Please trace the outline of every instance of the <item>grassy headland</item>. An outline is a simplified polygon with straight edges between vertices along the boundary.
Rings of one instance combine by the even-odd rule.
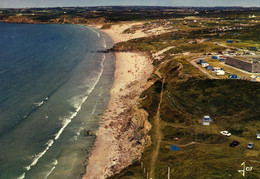
[[[246,51],[251,44],[248,42],[253,42],[258,46],[260,42],[256,34],[259,33],[258,23],[252,24],[248,18],[244,23],[243,28],[231,28],[236,26],[235,20],[227,20],[223,17],[222,22],[223,26],[214,22],[210,27],[206,26],[199,29],[183,26],[177,31],[136,39],[116,44],[113,49],[116,51],[140,51],[148,53],[154,61],[155,70],[149,81],[155,82],[152,86],[142,93],[140,97],[142,100],[139,107],[143,108],[149,112],[149,119],[153,126],[150,132],[152,139],[152,145],[146,149],[140,161],[136,162],[117,175],[111,178],[145,178],[149,177],[156,178],[167,178],[169,166],[171,169],[171,174],[172,178],[238,178],[242,176],[238,171],[242,162],[246,162],[246,165],[255,167],[255,170],[246,173],[247,178],[256,178],[260,175],[257,170],[260,166],[259,162],[260,150],[260,142],[256,140],[256,133],[260,133],[260,124],[259,120],[260,114],[260,84],[241,80],[228,80],[226,79],[210,80],[196,68],[189,63],[189,59],[209,53],[216,53],[224,51],[229,48],[236,49],[238,45],[247,43]],[[202,126],[202,119],[204,115],[210,115],[213,120],[210,126]],[[160,58],[154,58],[154,54],[168,47],[172,47],[163,53]],[[221,46],[214,42],[224,43],[228,39],[233,39],[235,43]],[[231,137],[222,136],[219,131],[227,130],[232,133]],[[240,141],[240,145],[233,148],[228,145],[234,140]],[[253,150],[246,149],[248,142],[254,142],[255,146]],[[181,151],[173,151],[169,148],[173,144],[179,147]],[[227,26],[229,26],[228,30],[219,30]],[[201,40],[195,43],[196,38]],[[156,122],[159,117],[159,124]],[[158,149],[158,154],[154,151]]]
[[[229,8],[184,8],[147,8],[127,7],[97,8],[65,8],[18,10],[1,10],[0,19],[5,22],[36,23],[80,23],[85,24],[102,23],[104,28],[109,28],[116,23],[130,21],[140,21],[144,24],[125,29],[124,33],[135,33],[138,29],[150,35],[115,44],[112,51],[138,51],[147,53],[153,61],[155,69],[148,81],[153,84],[140,95],[139,108],[145,109],[149,114],[149,121],[153,126],[150,132],[152,143],[144,152],[140,161],[136,161],[130,166],[112,178],[123,178],[127,179],[151,177],[155,179],[160,178],[167,178],[169,166],[171,170],[171,178],[239,178],[243,175],[237,172],[241,167],[241,163],[245,162],[247,166],[253,166],[253,170],[246,174],[247,178],[259,178],[259,170],[260,142],[256,140],[255,134],[260,132],[260,84],[242,80],[229,80],[225,79],[211,80],[190,63],[190,59],[196,58],[208,54],[217,54],[228,49],[235,51],[249,50],[253,45],[257,54],[260,47],[259,29],[260,19],[260,10],[256,8],[249,9]],[[210,115],[213,120],[210,126],[203,126],[201,120],[204,115]],[[233,148],[229,147],[230,141],[238,140],[241,144]],[[227,130],[232,133],[231,137],[222,136],[219,131]],[[249,150],[245,147],[250,141],[255,143],[253,150]],[[173,144],[179,147],[181,151],[173,151],[169,148]],[[163,27],[167,32],[153,31],[157,27]],[[230,45],[226,40],[234,40]]]

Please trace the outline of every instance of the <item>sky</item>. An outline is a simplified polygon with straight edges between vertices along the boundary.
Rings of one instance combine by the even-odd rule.
[[[134,5],[155,6],[206,6],[210,7],[215,6],[239,6],[250,7],[255,6],[260,7],[260,0],[0,0],[0,8],[12,8],[35,7],[52,7],[85,6],[101,6],[124,5]]]

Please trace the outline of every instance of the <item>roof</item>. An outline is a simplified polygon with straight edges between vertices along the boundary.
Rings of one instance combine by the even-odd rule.
[[[253,63],[253,61],[257,61],[260,62],[260,55],[244,55],[242,56],[237,56],[233,57],[233,58],[243,61],[250,63]]]
[[[205,115],[202,120],[208,122],[212,121],[213,120],[209,117],[211,116]]]

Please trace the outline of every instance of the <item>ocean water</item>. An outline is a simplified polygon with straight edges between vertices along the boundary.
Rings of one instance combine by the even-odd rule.
[[[16,178],[49,179],[80,178],[85,171],[88,155],[95,139],[94,135],[86,136],[86,131],[90,130],[94,132],[98,129],[100,118],[107,105],[109,98],[109,93],[113,83],[115,60],[114,54],[97,52],[112,47],[113,42],[108,36],[95,29],[78,25],[22,24],[10,24],[0,23],[0,179]]]

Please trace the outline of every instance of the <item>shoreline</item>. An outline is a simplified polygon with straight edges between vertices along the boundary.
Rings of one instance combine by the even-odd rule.
[[[83,179],[105,178],[113,175],[119,172],[126,167],[132,164],[133,160],[140,158],[143,149],[146,142],[145,137],[136,137],[137,130],[136,132],[138,118],[142,117],[145,125],[146,123],[145,131],[149,131],[151,126],[147,120],[148,114],[143,110],[137,109],[135,106],[140,95],[144,90],[148,79],[153,71],[153,67],[150,60],[144,55],[140,53],[130,52],[115,52],[116,57],[116,61],[114,77],[114,82],[110,92],[110,97],[107,110],[101,120],[99,128],[97,132],[97,137],[86,167],[86,172],[83,177]],[[123,28],[127,28],[126,25],[120,28],[121,25],[116,25],[119,27],[104,30],[97,26],[93,27],[99,29],[105,33],[116,43],[123,39],[127,40],[131,37],[125,38],[126,34],[121,35]]]

